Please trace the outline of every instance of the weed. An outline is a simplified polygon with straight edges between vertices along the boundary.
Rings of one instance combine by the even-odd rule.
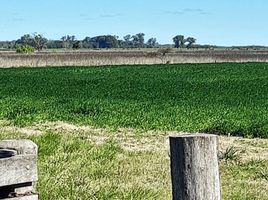
[[[219,159],[227,162],[229,161],[233,161],[235,162],[239,161],[240,158],[239,153],[240,151],[236,148],[232,146],[227,148],[223,151],[220,151],[219,154]]]

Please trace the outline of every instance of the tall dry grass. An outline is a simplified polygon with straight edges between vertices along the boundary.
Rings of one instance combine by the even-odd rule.
[[[243,62],[268,62],[268,51],[191,51],[187,51],[180,51],[168,53],[164,56],[159,52],[155,51],[150,52],[146,51],[94,51],[64,52],[57,52],[53,53],[49,52],[42,52],[31,54],[19,54],[11,52],[12,53],[0,53],[0,67],[19,67],[24,66],[33,67],[56,66],[88,66],[111,65],[132,65],[145,64],[186,63],[198,63]]]

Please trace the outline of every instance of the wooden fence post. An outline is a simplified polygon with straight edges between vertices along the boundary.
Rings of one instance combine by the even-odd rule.
[[[173,200],[220,200],[221,198],[220,185],[219,170],[217,153],[218,147],[218,138],[216,135],[202,134],[193,134],[191,135],[186,135],[170,136],[169,141],[170,139],[171,167],[172,189]]]

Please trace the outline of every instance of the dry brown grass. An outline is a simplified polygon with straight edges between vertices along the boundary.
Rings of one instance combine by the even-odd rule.
[[[163,57],[158,50],[135,51],[135,50],[117,50],[109,51],[105,50],[99,51],[85,51],[63,52],[41,52],[27,55],[8,52],[10,53],[0,53],[0,67],[19,67],[23,66],[32,67],[57,66],[89,66],[112,65],[127,65],[150,64],[164,64],[168,63],[172,64],[177,63],[204,63],[237,62],[268,62],[268,51],[213,51],[209,50],[205,51],[198,51],[184,50],[178,51],[172,50],[172,52],[168,53]]]
[[[184,134],[183,132],[167,131],[163,131],[153,130],[145,131],[137,129],[125,128],[120,128],[116,130],[110,129],[101,128],[97,128],[89,126],[81,126],[73,124],[60,121],[56,122],[37,123],[31,126],[21,128],[16,126],[11,125],[8,121],[2,120],[0,122],[0,132],[6,132],[24,134],[29,136],[34,135],[38,136],[44,134],[48,132],[52,132],[61,134],[72,135],[86,135],[87,140],[97,144],[101,144],[112,139],[118,143],[123,149],[130,151],[167,151],[169,146],[168,139],[168,135],[180,134]],[[242,161],[248,161],[254,159],[268,160],[268,139],[250,139],[239,137],[233,137],[219,136],[219,151],[223,151],[230,147],[235,147],[239,152]]]

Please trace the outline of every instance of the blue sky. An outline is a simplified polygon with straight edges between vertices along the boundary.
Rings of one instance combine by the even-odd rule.
[[[38,32],[51,39],[58,39],[62,36],[68,34],[77,36],[78,39],[82,39],[86,36],[93,36],[105,34],[117,35],[121,37],[127,34],[134,34],[140,32],[145,32],[147,40],[150,37],[156,37],[160,43],[171,43],[174,35],[181,34],[197,38],[197,42],[201,44],[234,45],[268,45],[268,25],[266,22],[268,18],[268,0],[0,0],[0,40],[7,40],[16,39],[26,33],[31,33]]]

